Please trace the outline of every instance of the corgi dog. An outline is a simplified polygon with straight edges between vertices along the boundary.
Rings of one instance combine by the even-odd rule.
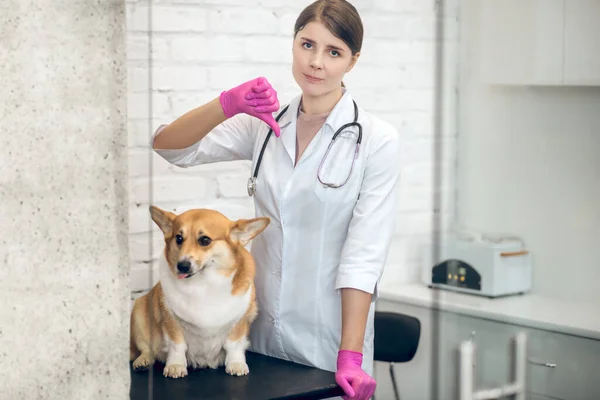
[[[249,342],[248,337],[250,327],[258,312],[254,287],[255,266],[253,258],[244,246],[268,226],[270,219],[265,217],[232,221],[217,211],[205,209],[193,209],[178,215],[150,205],[151,218],[163,232],[165,242],[164,255],[166,263],[160,265],[158,283],[145,295],[135,300],[130,318],[130,357],[134,370],[146,370],[157,360],[165,364],[164,377],[177,378],[188,376],[188,368],[217,368],[224,365],[226,373],[237,376],[249,374],[245,355]]]

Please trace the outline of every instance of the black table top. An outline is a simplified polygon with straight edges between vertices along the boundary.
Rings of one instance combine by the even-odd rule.
[[[194,370],[188,369],[188,377],[175,379],[162,376],[164,365],[157,362],[150,371],[140,372],[133,372],[130,362],[131,383],[130,396],[131,400],[197,400],[254,400],[277,399],[324,399],[344,395],[342,389],[336,384],[334,373],[250,352],[247,352],[246,357],[250,371],[248,375],[240,377],[226,374],[224,368]]]

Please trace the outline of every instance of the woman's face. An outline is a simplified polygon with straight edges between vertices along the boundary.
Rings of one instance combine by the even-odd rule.
[[[359,52],[353,57],[350,49],[343,41],[332,34],[322,22],[310,22],[296,34],[293,44],[293,60],[292,71],[294,78],[304,93],[311,96],[319,96],[340,88],[344,75],[352,69],[359,55]]]

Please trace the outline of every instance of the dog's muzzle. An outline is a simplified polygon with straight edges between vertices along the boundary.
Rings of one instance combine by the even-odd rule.
[[[177,275],[179,279],[182,279],[189,278],[195,274],[195,272],[192,267],[192,263],[190,261],[186,260],[182,260],[177,263]]]

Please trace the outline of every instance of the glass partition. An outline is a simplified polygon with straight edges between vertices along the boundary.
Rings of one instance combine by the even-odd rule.
[[[597,309],[600,298],[594,287],[600,276],[600,161],[600,93],[599,2],[592,0],[441,0],[383,1],[351,1],[361,16],[364,32],[360,58],[342,80],[361,110],[389,123],[400,138],[398,199],[393,216],[396,221],[382,275],[375,287],[375,358],[373,376],[377,382],[376,399],[488,399],[514,396],[518,399],[587,399],[600,392],[600,377],[591,364],[600,358],[600,318]],[[132,300],[145,294],[159,280],[164,248],[163,233],[150,217],[148,206],[154,205],[178,214],[192,208],[213,208],[233,220],[256,216],[255,198],[248,195],[248,182],[256,162],[231,155],[230,160],[182,168],[150,148],[156,129],[215,99],[224,91],[263,75],[276,90],[281,107],[292,103],[302,90],[294,76],[293,38],[295,21],[310,1],[127,1],[127,34],[128,90],[131,280]],[[383,344],[403,348],[391,364],[376,349]],[[388,313],[401,317],[403,326],[396,331],[379,324]],[[390,333],[394,338],[377,341]]]

